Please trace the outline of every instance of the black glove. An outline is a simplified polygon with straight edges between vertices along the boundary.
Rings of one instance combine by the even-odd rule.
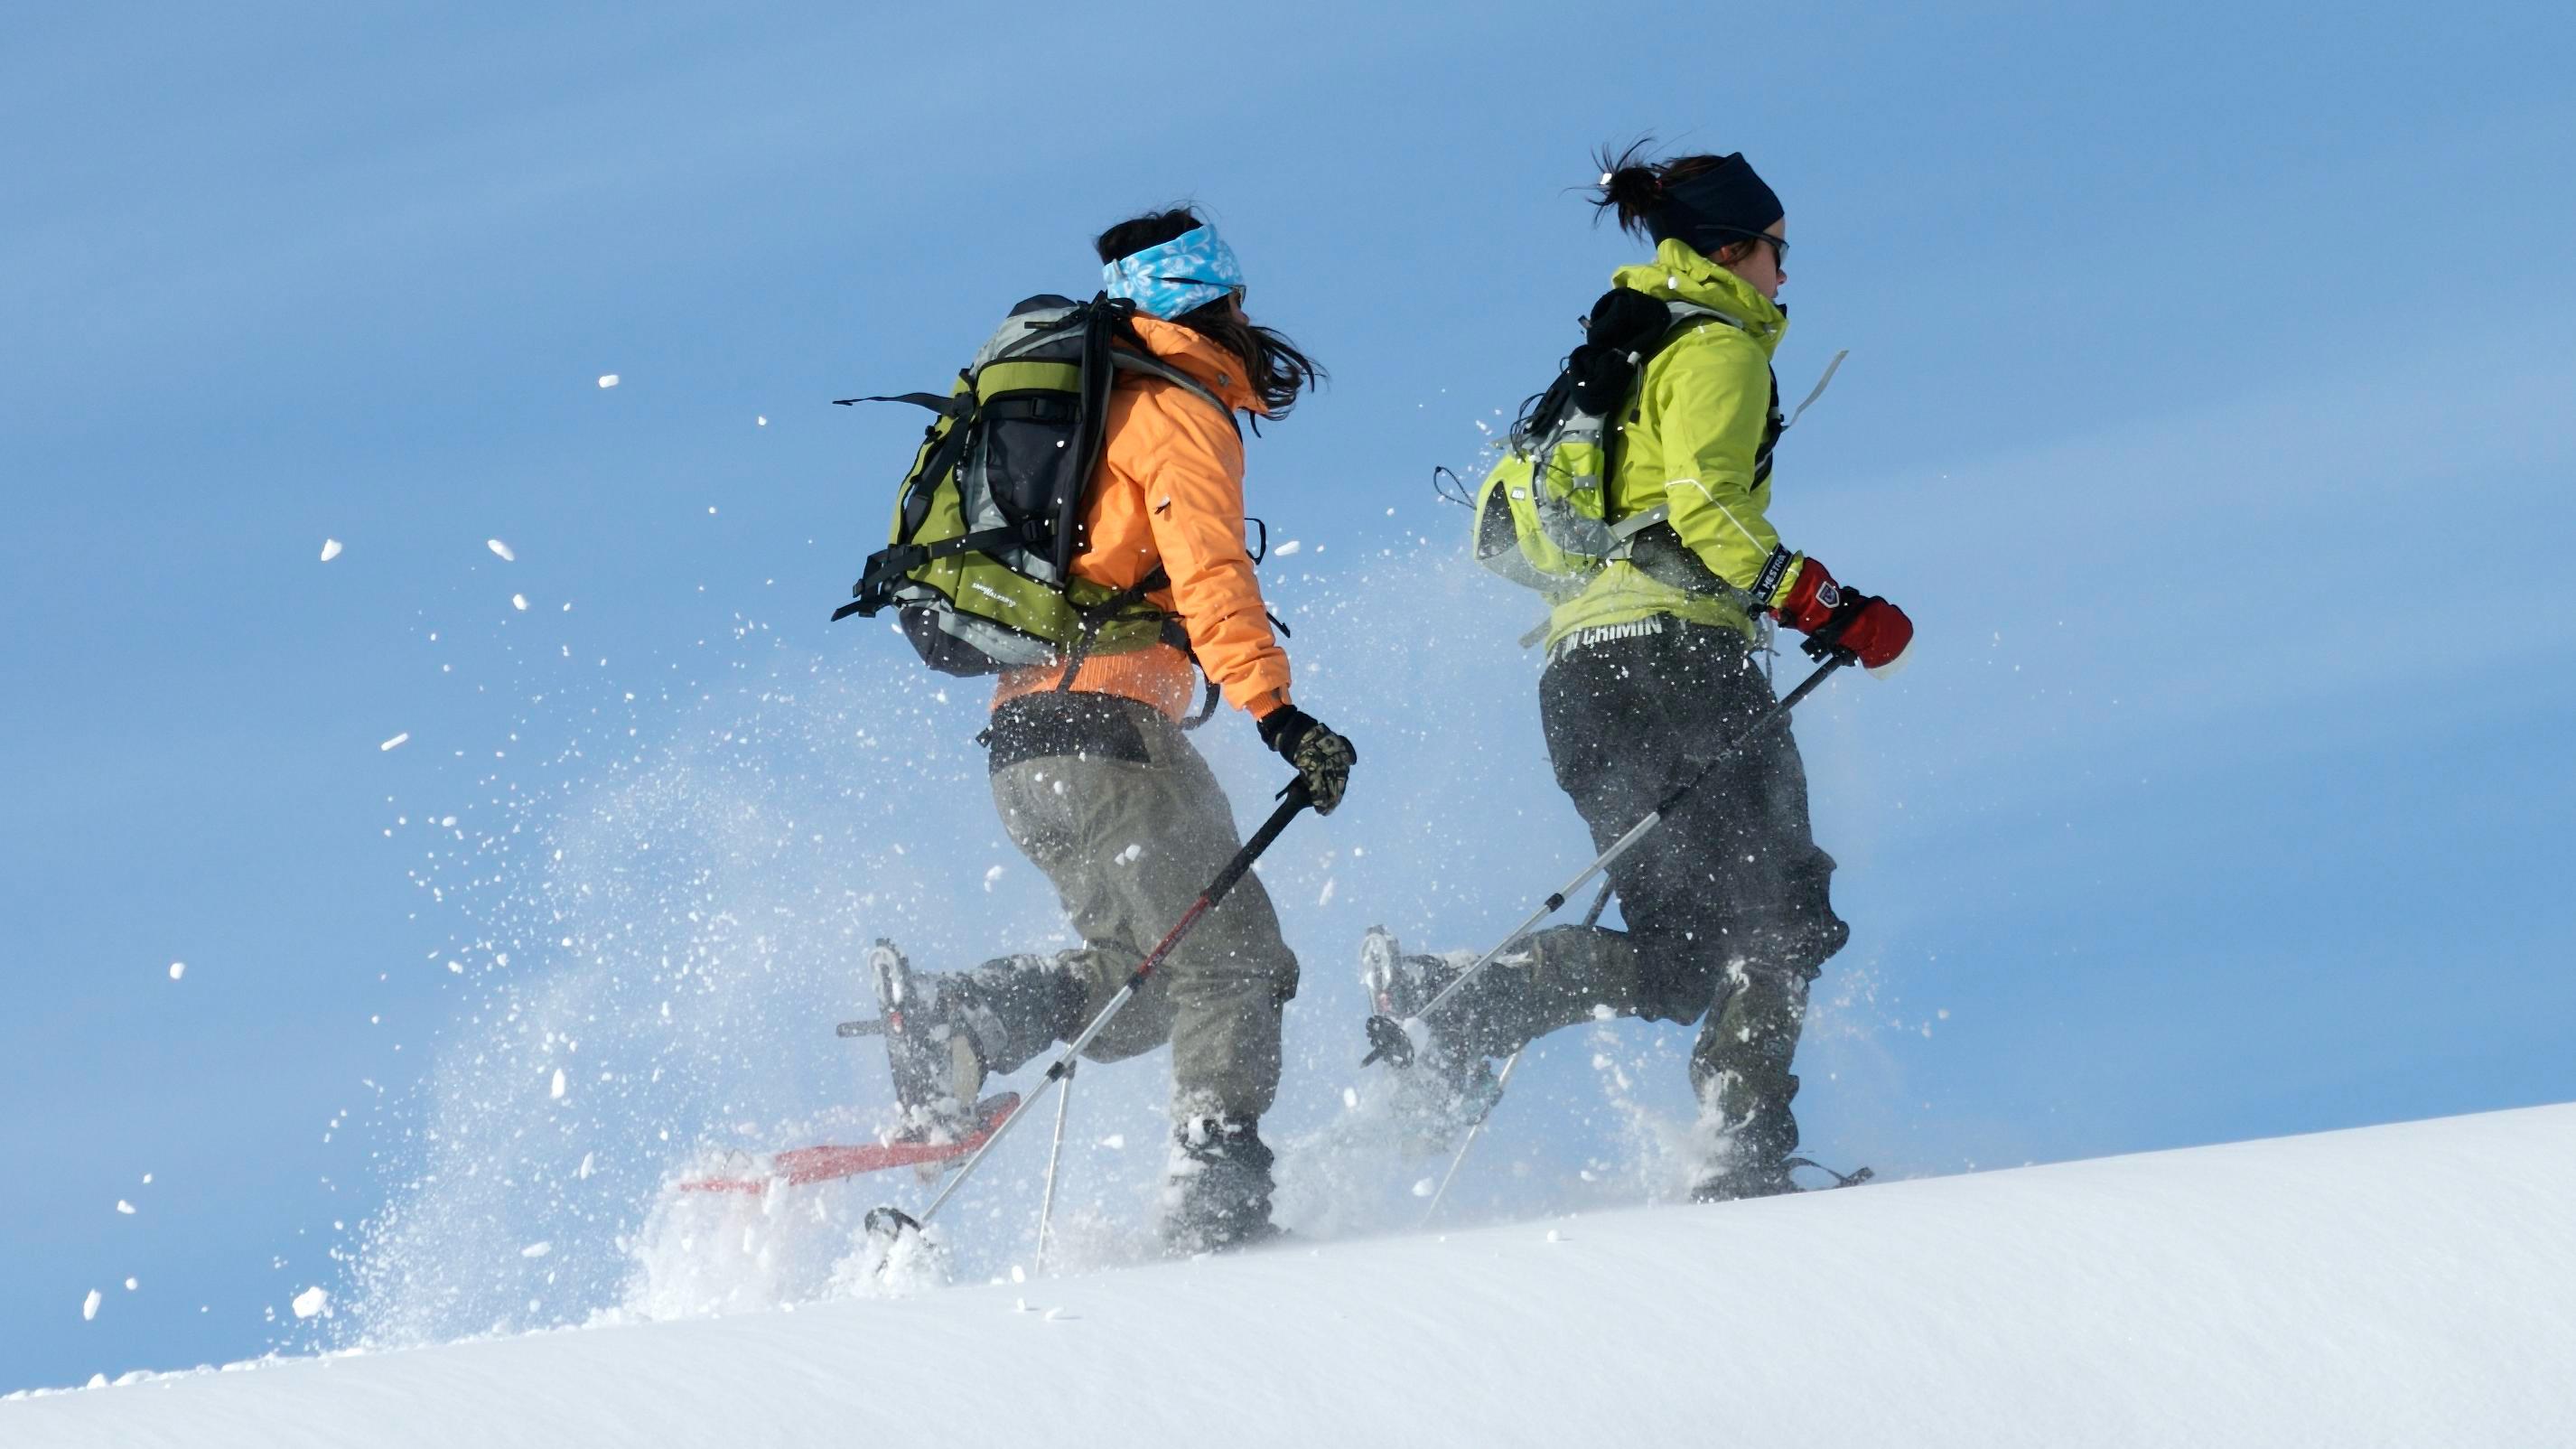
[[[1293,707],[1280,707],[1257,723],[1262,740],[1297,769],[1319,815],[1329,815],[1341,803],[1357,753],[1349,741],[1304,712]]]

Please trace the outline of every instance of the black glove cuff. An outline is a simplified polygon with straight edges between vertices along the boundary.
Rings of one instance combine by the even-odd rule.
[[[1264,745],[1284,757],[1289,755],[1318,722],[1311,716],[1292,706],[1282,706],[1257,722],[1257,730]]]

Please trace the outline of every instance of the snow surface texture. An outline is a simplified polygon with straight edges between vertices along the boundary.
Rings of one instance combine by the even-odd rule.
[[[1071,1445],[1766,1443],[1956,1445],[2535,1445],[2576,1443],[2576,1255],[2576,1105],[1929,1180],[1709,1208],[1634,1209],[1421,1237],[1367,1240],[693,1322],[625,1324],[404,1352],[292,1361],[0,1403],[0,1442],[33,1446],[507,1445],[916,1444],[957,1441]]]

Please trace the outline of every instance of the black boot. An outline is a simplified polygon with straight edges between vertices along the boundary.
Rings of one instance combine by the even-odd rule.
[[[868,954],[906,1136],[937,1139],[961,1136],[977,1122],[979,1093],[988,1076],[1012,1072],[1057,1040],[1080,1028],[1084,993],[1080,984],[1044,957],[1002,957],[965,973],[916,973],[892,943],[880,940]]]
[[[1722,1078],[1714,1095],[1715,1120],[1704,1107],[1703,1124],[1715,1139],[1690,1192],[1693,1201],[1707,1203],[1776,1195],[1799,1190],[1790,1173],[1799,1137],[1789,1103],[1799,1085],[1795,1075],[1784,1076],[1786,1091],[1765,1099],[1746,1094],[1731,1072]]]
[[[1168,1171],[1161,1234],[1167,1250],[1177,1255],[1228,1250],[1267,1241],[1281,1231],[1270,1222],[1273,1153],[1259,1138],[1256,1121],[1197,1116],[1178,1123]]]
[[[1445,1148],[1458,1133],[1482,1120],[1500,1095],[1494,1069],[1484,1055],[1452,1040],[1435,1025],[1410,1066],[1396,1068],[1400,1087],[1394,1095],[1395,1108],[1418,1147],[1429,1152]],[[1380,1015],[1401,1023],[1413,1017],[1458,976],[1466,962],[1451,957],[1403,953],[1396,937],[1381,926],[1368,929],[1360,951],[1362,981],[1372,1006]],[[1446,1007],[1443,1015],[1459,1014]]]

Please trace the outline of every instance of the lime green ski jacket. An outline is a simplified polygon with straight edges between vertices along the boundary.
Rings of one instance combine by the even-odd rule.
[[[1665,240],[1652,263],[1619,268],[1613,284],[1712,309],[1742,325],[1708,318],[1674,335],[1644,370],[1623,425],[1604,504],[1612,522],[1663,504],[1681,541],[1718,578],[1740,590],[1750,590],[1780,540],[1765,515],[1771,495],[1767,480],[1756,482],[1757,459],[1773,404],[1770,363],[1788,321],[1780,309],[1741,279],[1678,240]],[[1754,633],[1754,621],[1739,595],[1687,590],[1654,578],[1629,562],[1609,564],[1578,594],[1552,609],[1546,639],[1550,649],[1578,632],[1631,624],[1659,615]]]

